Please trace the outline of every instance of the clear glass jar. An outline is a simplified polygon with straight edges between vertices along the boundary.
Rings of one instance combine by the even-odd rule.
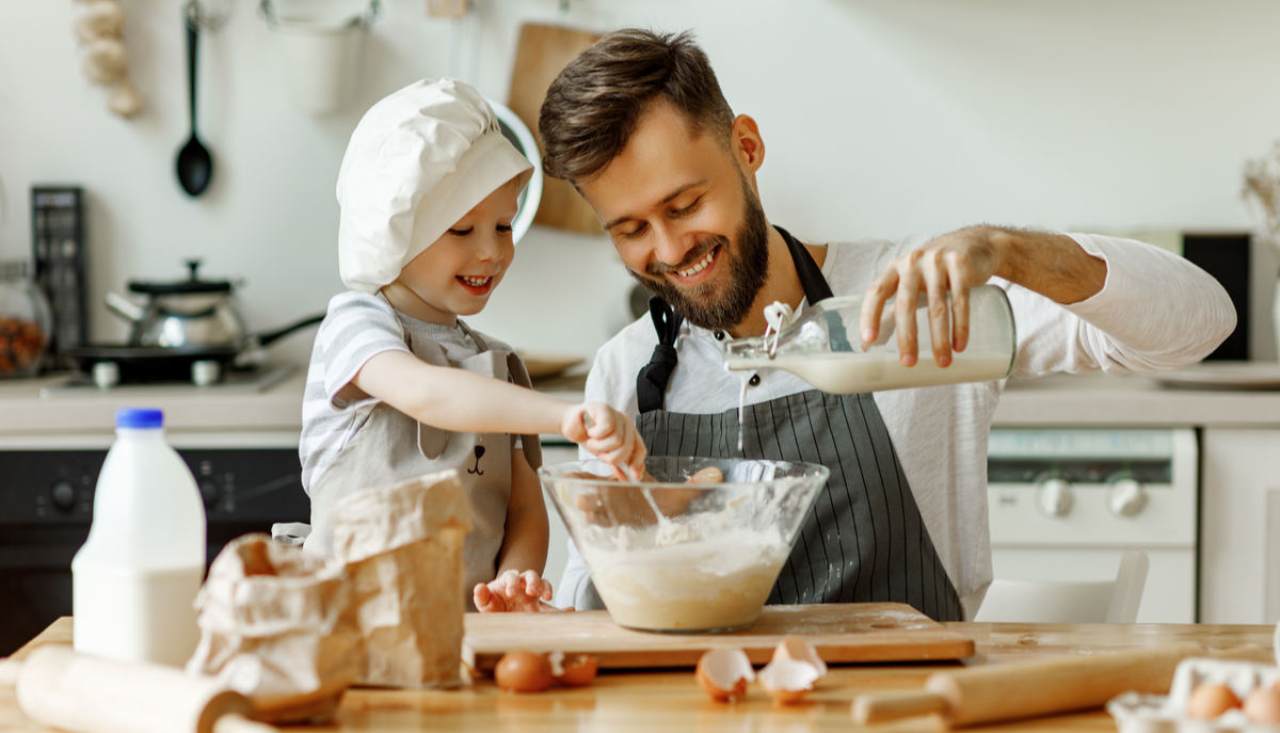
[[[29,276],[28,264],[24,261],[0,261],[0,378],[33,376],[38,373],[43,355],[50,340],[52,321],[49,306],[43,294]]]
[[[964,352],[953,352],[951,365],[939,367],[933,359],[927,305],[923,296],[916,310],[918,361],[911,367],[900,365],[892,301],[884,308],[878,340],[863,350],[860,337],[861,295],[829,298],[794,314],[783,304],[774,304],[765,310],[770,327],[765,336],[733,340],[727,346],[727,367],[732,371],[749,372],[768,369],[788,370],[824,392],[839,394],[994,380],[1010,375],[1016,346],[1015,326],[1008,298],[1002,289],[988,284],[970,290],[969,307],[970,336]]]

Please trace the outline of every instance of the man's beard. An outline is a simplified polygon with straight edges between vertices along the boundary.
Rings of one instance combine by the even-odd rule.
[[[636,280],[662,298],[693,325],[712,330],[729,330],[743,321],[765,281],[768,269],[767,225],[759,199],[743,180],[746,213],[736,236],[737,250],[731,252],[729,239],[719,234],[699,242],[690,252],[683,262],[674,267],[659,264],[649,266],[648,277],[631,273]],[[700,260],[716,246],[720,247],[717,264],[729,267],[727,288],[718,298],[711,282],[685,289],[673,284],[663,273],[689,267]]]

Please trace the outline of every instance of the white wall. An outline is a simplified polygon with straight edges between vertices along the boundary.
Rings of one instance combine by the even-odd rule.
[[[493,98],[505,99],[518,24],[533,17],[604,29],[626,24],[695,30],[715,63],[731,105],[758,118],[769,148],[761,185],[769,217],[812,240],[936,231],[979,220],[1051,227],[1245,227],[1250,218],[1238,195],[1241,163],[1279,138],[1280,5],[1268,0],[1169,2],[1162,0],[648,0],[572,0],[565,16],[554,0],[479,0],[479,14],[461,23],[425,19],[423,0],[386,0],[370,44],[361,95],[343,115],[318,121],[295,111],[284,95],[272,36],[250,0],[228,0],[233,12],[226,28],[205,37],[202,49],[202,136],[218,158],[214,185],[203,199],[187,200],[174,182],[173,157],[186,134],[184,53],[178,1],[125,0],[133,75],[150,105],[140,119],[124,122],[106,113],[101,92],[82,79],[69,26],[73,2],[5,2],[0,11],[0,258],[29,252],[28,187],[34,182],[76,182],[91,192],[92,303],[128,278],[177,275],[180,257],[203,255],[209,273],[247,277],[243,296],[251,322],[265,328],[319,308],[336,289],[334,177],[348,134],[362,110],[378,97],[417,77],[452,74],[468,78]],[[543,230],[525,240],[513,272],[477,324],[522,346],[588,353],[622,322],[627,281],[606,242]],[[119,337],[120,327],[100,308],[94,324],[98,338]],[[303,357],[307,340],[298,338],[287,353]]]

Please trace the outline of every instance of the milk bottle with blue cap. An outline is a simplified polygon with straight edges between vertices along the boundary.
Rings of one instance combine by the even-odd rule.
[[[122,409],[116,416],[116,440],[108,453],[96,485],[91,533],[72,561],[73,588],[74,644],[76,651],[114,659],[180,665],[193,653],[199,637],[194,601],[203,577],[206,537],[204,509],[195,479],[181,458],[164,440],[162,411],[154,409]]]

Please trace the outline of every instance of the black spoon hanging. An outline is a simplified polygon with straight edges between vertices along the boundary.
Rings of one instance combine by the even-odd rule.
[[[208,188],[213,172],[213,161],[210,153],[198,138],[196,120],[198,23],[198,7],[193,3],[189,3],[184,14],[187,42],[188,62],[189,110],[191,130],[190,137],[179,151],[176,162],[176,170],[179,183],[188,195],[194,197],[201,195]]]

